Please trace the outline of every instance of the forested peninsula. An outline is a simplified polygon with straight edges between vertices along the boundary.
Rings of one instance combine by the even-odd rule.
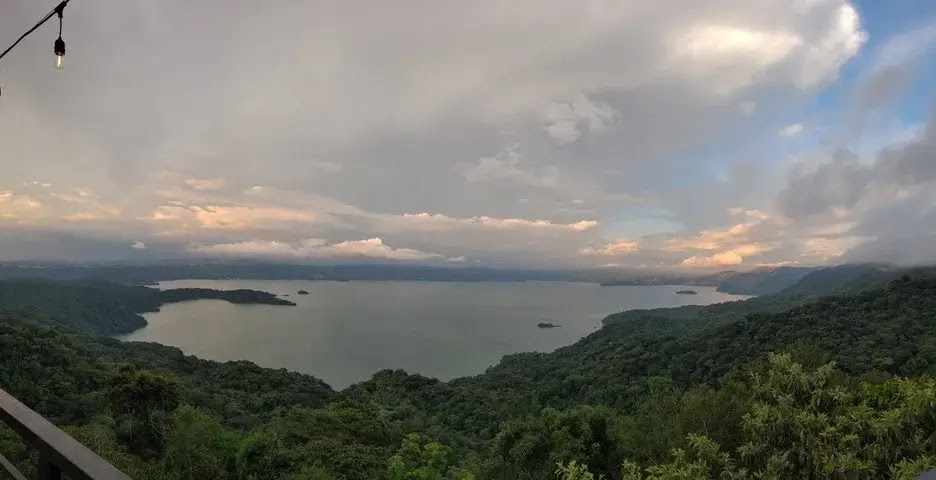
[[[229,290],[219,290],[202,288],[184,288],[163,290],[141,286],[129,286],[103,281],[54,281],[30,279],[26,280],[0,280],[0,311],[35,318],[41,318],[44,323],[58,325],[77,332],[101,335],[118,335],[132,332],[148,324],[140,314],[159,311],[160,307],[166,304],[202,299],[215,299],[241,304],[260,304],[282,306],[295,306],[296,304],[271,293],[247,289]]]

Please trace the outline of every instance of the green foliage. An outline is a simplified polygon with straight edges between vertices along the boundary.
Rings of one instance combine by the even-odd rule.
[[[420,435],[416,434],[409,434],[404,439],[402,445],[395,455],[390,458],[387,471],[388,480],[443,480],[454,466],[455,458],[450,448],[436,442],[430,442]]]
[[[381,412],[369,405],[342,403],[319,409],[293,408],[278,415],[248,438],[237,457],[237,470],[242,477],[252,479],[285,478],[301,474],[304,469],[317,469],[337,478],[354,479],[385,478],[388,459],[403,437]]]
[[[572,460],[583,463],[590,471],[609,474],[616,469],[623,456],[620,447],[623,430],[622,417],[611,408],[586,406],[564,411],[545,409],[540,416],[523,421],[513,421],[505,423],[493,441],[489,455],[490,461],[486,477],[527,479],[548,478],[557,463]]]
[[[117,435],[113,428],[111,419],[107,417],[101,417],[88,424],[80,426],[64,426],[64,431],[112,464],[130,477],[136,480],[155,480],[167,478],[157,464],[143,459],[136,455],[131,454],[123,443],[118,440]]]
[[[670,462],[647,467],[642,472],[635,462],[625,461],[621,467],[621,480],[707,480],[711,479],[732,480],[738,480],[750,478],[746,470],[736,467],[729,454],[722,452],[718,444],[705,436],[691,435],[687,437],[689,451],[679,448],[672,449]]]
[[[855,389],[834,380],[834,364],[828,364],[813,371],[807,371],[792,361],[789,355],[772,355],[769,360],[772,367],[765,376],[755,375],[751,384],[756,402],[741,422],[749,440],[739,450],[744,460],[760,475],[786,477],[794,475],[807,475],[812,478],[882,478],[901,460],[932,456],[936,450],[936,381],[930,378],[910,379],[894,378],[882,384],[863,383]]]
[[[936,374],[936,329],[931,328],[936,305],[936,276],[917,280],[898,281],[883,289],[846,296],[833,296],[791,307],[782,299],[759,299],[702,307],[686,307],[650,312],[627,312],[624,323],[612,323],[574,344],[551,353],[529,353],[510,355],[481,375],[441,383],[394,372],[380,372],[373,380],[356,385],[340,395],[363,400],[373,399],[390,410],[411,405],[439,426],[483,438],[492,434],[504,420],[534,415],[545,407],[570,408],[580,405],[605,405],[628,411],[637,408],[649,393],[647,377],[670,377],[676,387],[721,386],[726,376],[771,353],[807,344],[829,356],[846,374],[878,376]]]
[[[244,304],[296,305],[271,293],[246,289],[234,290],[218,290],[199,288],[188,288],[161,290],[139,286],[129,286],[101,281],[88,280],[56,281],[29,279],[14,280],[0,280],[0,311],[56,325],[77,332],[95,335],[110,335],[125,334],[146,326],[146,320],[139,314],[156,311],[165,304],[197,299],[217,299]]]
[[[169,434],[162,462],[163,471],[172,478],[196,480],[212,480],[222,478],[233,478],[236,474],[235,460],[239,445],[239,438],[233,433],[223,428],[217,419],[206,414],[191,406],[179,407],[173,414],[173,427]]]
[[[936,385],[929,375],[936,374],[936,278],[901,279],[879,290],[815,300],[778,296],[704,307],[688,307],[616,314],[605,328],[556,352],[511,355],[482,375],[445,382],[389,369],[338,394],[313,376],[258,367],[250,362],[212,362],[185,355],[177,349],[156,344],[126,343],[74,333],[106,325],[112,315],[142,311],[151,300],[132,302],[123,287],[80,286],[82,295],[68,298],[76,286],[32,295],[27,288],[11,296],[30,317],[0,315],[0,386],[64,428],[82,442],[137,480],[170,478],[467,480],[476,478],[509,480],[574,479],[910,478],[936,466]],[[0,451],[30,473],[35,454],[13,435],[0,428]]]
[[[127,445],[131,452],[146,457],[158,456],[163,450],[171,424],[171,413],[180,403],[180,384],[175,378],[158,374],[148,371],[138,371],[134,367],[125,365],[119,368],[116,374],[111,380],[106,395],[111,410],[117,423],[118,437]]]
[[[768,356],[769,369],[763,374],[753,373],[749,384],[754,400],[741,423],[745,440],[734,458],[708,437],[691,434],[688,438],[689,449],[674,448],[670,461],[640,469],[635,462],[625,461],[622,467],[622,478],[630,480],[693,479],[783,479],[788,478],[843,479],[914,478],[921,472],[934,466],[936,447],[936,380],[927,377],[916,379],[895,378],[881,384],[847,382],[838,381],[832,362],[811,371],[792,361],[790,354]]]
[[[38,455],[28,447],[24,441],[14,432],[4,424],[0,423],[0,453],[5,457],[23,474],[28,478],[37,476],[35,468]]]
[[[556,464],[557,466],[555,473],[556,477],[560,480],[594,480],[594,475],[588,471],[588,467],[573,460],[565,464],[560,462]],[[599,480],[605,479],[603,475],[599,475]]]

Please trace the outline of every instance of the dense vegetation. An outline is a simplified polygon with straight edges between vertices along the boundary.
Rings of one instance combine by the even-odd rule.
[[[800,292],[711,306],[629,312],[610,317],[602,330],[551,354],[513,354],[481,375],[444,382],[391,369],[379,372],[371,379],[337,393],[312,376],[258,367],[248,362],[211,362],[183,355],[179,350],[155,344],[126,343],[88,335],[86,303],[63,300],[61,304],[23,305],[32,315],[0,315],[0,385],[135,478],[352,479],[577,479],[838,478],[909,478],[936,465],[936,276],[912,275],[875,290],[816,298]],[[11,433],[0,429],[0,451],[28,470],[30,451]],[[102,301],[92,307],[120,305],[132,312],[136,307]],[[71,326],[63,313],[76,314],[79,323]]]

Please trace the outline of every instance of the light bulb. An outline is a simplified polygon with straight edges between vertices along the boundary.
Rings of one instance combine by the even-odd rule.
[[[56,56],[56,61],[55,65],[57,69],[64,69],[63,60],[65,53],[65,43],[60,36],[54,43],[54,52]]]

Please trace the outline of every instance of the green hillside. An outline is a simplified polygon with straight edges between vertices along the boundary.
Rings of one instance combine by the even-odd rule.
[[[183,355],[178,349],[154,344],[126,343],[79,333],[90,319],[139,308],[108,296],[108,286],[96,291],[102,302],[74,302],[66,296],[55,306],[46,284],[43,305],[17,304],[31,313],[0,315],[0,385],[136,478],[375,479],[499,479],[670,478],[908,478],[925,468],[936,467],[936,405],[932,376],[936,373],[936,276],[904,277],[876,290],[813,299],[802,295],[779,295],[711,306],[625,313],[611,316],[602,330],[550,354],[513,354],[481,375],[444,382],[390,369],[338,393],[312,376],[258,367],[249,362],[214,362]],[[29,472],[32,457],[11,432],[0,430],[0,451]],[[81,324],[71,327],[62,312],[75,313]]]

